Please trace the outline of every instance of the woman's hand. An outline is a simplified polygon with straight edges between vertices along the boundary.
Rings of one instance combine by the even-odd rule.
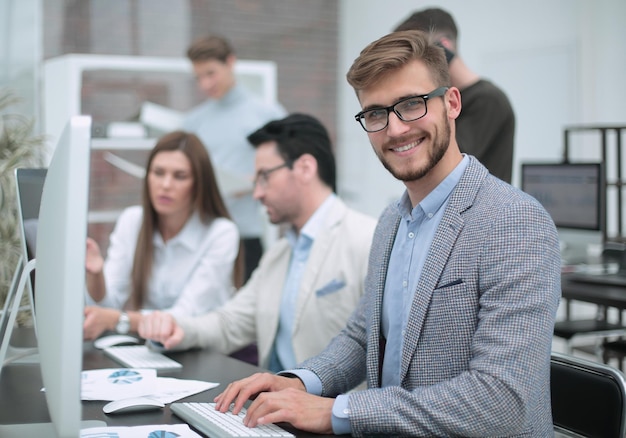
[[[104,259],[101,254],[100,248],[96,241],[88,236],[86,243],[86,270],[88,274],[99,274],[103,271]]]
[[[83,335],[85,340],[92,340],[97,338],[104,332],[108,330],[114,330],[121,312],[119,310],[94,306],[86,306],[84,310]]]

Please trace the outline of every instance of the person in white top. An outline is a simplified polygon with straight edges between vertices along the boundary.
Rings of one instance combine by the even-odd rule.
[[[164,136],[159,140],[149,155],[143,187],[143,205],[130,207],[121,214],[111,235],[106,262],[98,245],[92,238],[87,238],[86,276],[88,293],[83,332],[85,339],[95,339],[104,332],[114,330],[120,333],[135,331],[147,311],[159,309],[178,317],[198,315],[213,309],[226,302],[243,282],[243,259],[237,227],[231,219],[218,188],[213,167],[206,148],[196,135],[176,130]]]

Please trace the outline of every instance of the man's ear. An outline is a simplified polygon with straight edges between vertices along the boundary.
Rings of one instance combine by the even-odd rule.
[[[461,101],[461,95],[459,90],[455,87],[450,87],[447,93],[446,106],[448,114],[448,118],[455,119],[457,118],[461,111],[462,106]]]
[[[302,155],[297,159],[293,162],[294,170],[297,169],[299,174],[306,179],[309,180],[312,178],[317,176],[317,167],[318,165],[317,160],[310,154],[306,153]]]

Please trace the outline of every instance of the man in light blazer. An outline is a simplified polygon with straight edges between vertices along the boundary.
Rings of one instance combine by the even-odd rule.
[[[160,341],[167,348],[211,347],[225,353],[232,353],[253,342],[257,342],[260,366],[275,371],[290,367],[320,352],[343,327],[362,296],[370,247],[376,220],[347,207],[334,193],[336,177],[334,156],[327,131],[317,119],[303,114],[293,114],[283,119],[270,122],[248,137],[256,151],[256,174],[254,196],[264,204],[271,222],[277,224],[288,224],[286,235],[264,254],[248,282],[222,308],[199,317],[174,319],[167,314],[155,312],[139,326],[139,334],[144,338]]]
[[[247,400],[253,398],[243,422],[250,427],[271,422],[287,422],[311,432],[379,436],[494,436],[553,437],[550,397],[550,360],[553,326],[560,295],[560,256],[557,233],[551,218],[536,200],[495,177],[475,158],[461,153],[455,139],[455,119],[461,111],[460,90],[450,85],[444,52],[418,30],[391,33],[365,47],[347,75],[363,109],[355,117],[367,133],[374,151],[391,174],[405,183],[406,193],[382,213],[374,237],[363,299],[339,336],[320,354],[279,375],[262,373],[232,383],[216,399],[216,410],[238,412]],[[367,390],[347,392],[366,377]]]

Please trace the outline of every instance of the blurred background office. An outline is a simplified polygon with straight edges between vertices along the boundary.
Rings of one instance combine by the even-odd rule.
[[[493,0],[441,0],[437,2],[396,0],[379,1],[367,0],[239,0],[226,2],[213,0],[0,0],[0,85],[16,89],[23,100],[19,111],[36,119],[36,130],[52,136],[43,113],[45,88],[67,86],[46,81],[44,65],[69,54],[112,55],[136,58],[145,57],[184,58],[185,51],[192,39],[209,32],[221,33],[233,42],[240,60],[269,60],[276,68],[276,98],[289,110],[315,114],[330,130],[338,159],[338,192],[351,206],[375,216],[403,189],[379,164],[365,136],[352,116],[361,109],[344,76],[349,66],[365,45],[390,31],[414,10],[432,6],[444,8],[454,16],[460,31],[460,49],[466,62],[482,75],[497,82],[509,96],[517,116],[513,184],[519,185],[519,164],[526,161],[560,161],[563,152],[563,127],[574,124],[626,124],[626,90],[622,85],[626,72],[625,26],[626,4],[623,0],[531,0],[520,2]],[[104,129],[109,123],[137,120],[142,103],[148,101],[181,111],[189,110],[199,99],[191,74],[94,69],[82,73],[81,112],[94,116],[94,124]],[[136,178],[115,168],[105,159],[106,149],[93,152],[91,234],[108,235],[115,211],[136,201],[138,194],[133,192]],[[577,136],[571,155],[578,159],[599,160],[598,138],[593,133]],[[114,153],[131,162],[143,162],[143,151],[118,150]]]

